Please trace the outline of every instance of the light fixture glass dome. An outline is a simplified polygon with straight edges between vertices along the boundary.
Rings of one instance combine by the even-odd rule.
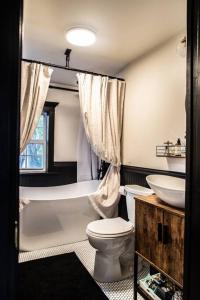
[[[88,29],[79,27],[76,27],[69,29],[66,34],[66,38],[68,42],[74,45],[79,46],[85,47],[94,44],[96,40],[96,36],[94,32]]]

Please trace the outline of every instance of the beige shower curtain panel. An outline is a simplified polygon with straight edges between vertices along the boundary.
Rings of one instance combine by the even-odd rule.
[[[111,164],[99,187],[96,193],[95,193],[90,196],[90,200],[95,210],[104,218],[114,217],[116,215],[118,202],[120,197],[119,193],[120,181],[121,149],[122,118],[123,114],[123,108],[125,92],[125,82],[114,79],[110,80],[108,77],[96,76],[81,73],[77,74],[79,85],[79,93],[81,112],[87,138],[97,156]]]
[[[20,153],[23,151],[30,140],[36,127],[43,109],[44,103],[46,99],[47,94],[51,76],[53,70],[50,67],[44,66],[41,64],[22,62],[21,87],[21,92],[20,115]]]

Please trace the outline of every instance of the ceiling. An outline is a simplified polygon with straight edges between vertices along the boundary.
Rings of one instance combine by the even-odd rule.
[[[64,65],[65,61],[64,51],[67,47],[72,49],[70,64],[71,67],[90,70],[96,72],[114,75],[118,73],[125,66],[134,59],[162,43],[173,36],[185,30],[186,26],[186,0],[78,0],[24,0],[24,28],[23,51],[23,58],[29,58]],[[97,42],[93,45],[89,47],[79,47],[71,45],[65,40],[65,31],[75,25],[82,25],[93,29],[97,35]],[[70,72],[54,70],[52,80],[54,82],[73,84],[76,82],[75,75]]]

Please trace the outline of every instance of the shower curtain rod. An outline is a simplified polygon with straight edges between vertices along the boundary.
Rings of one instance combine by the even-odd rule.
[[[41,64],[55,68],[71,71],[79,72],[82,73],[94,75],[105,76],[111,79],[117,79],[121,81],[125,81],[125,79],[112,76],[98,73],[93,72],[86,70],[84,70],[73,68],[63,66],[50,63],[39,61],[35,60],[25,59],[22,58],[22,61],[33,63],[37,63]]]
[[[80,90],[76,89],[63,87],[55,85],[49,85],[50,90],[51,89],[55,89],[68,91],[73,92],[77,92]]]

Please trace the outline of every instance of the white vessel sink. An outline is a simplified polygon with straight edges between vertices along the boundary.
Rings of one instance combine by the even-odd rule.
[[[150,175],[146,177],[146,179],[148,183],[151,188],[159,198],[170,205],[181,208],[185,208],[185,180],[180,178],[170,176],[160,175]]]

